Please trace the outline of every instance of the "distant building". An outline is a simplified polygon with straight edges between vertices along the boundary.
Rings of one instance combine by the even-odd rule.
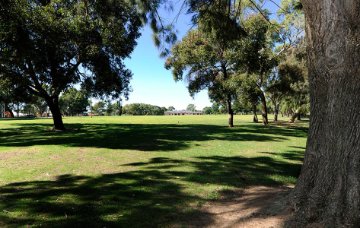
[[[203,115],[203,112],[201,111],[193,111],[195,112],[191,111],[182,110],[178,111],[177,110],[175,111],[167,111],[166,110],[165,115]]]
[[[1,103],[0,104],[0,118],[4,118],[5,116],[5,104]]]

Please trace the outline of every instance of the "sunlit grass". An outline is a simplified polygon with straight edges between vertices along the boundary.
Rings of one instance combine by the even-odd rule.
[[[226,128],[227,116],[132,116],[110,117],[68,117],[63,119],[69,131],[65,132],[51,132],[52,119],[16,120],[0,120],[0,225],[12,226],[25,225],[37,225],[50,226],[54,225],[127,226],[148,226],[167,225],[180,222],[187,216],[197,213],[197,205],[201,205],[204,201],[218,199],[224,191],[255,185],[293,185],[299,172],[305,144],[308,123],[304,121],[294,125],[286,124],[280,126],[272,125],[267,127],[251,123],[251,116],[235,116],[235,128]]]

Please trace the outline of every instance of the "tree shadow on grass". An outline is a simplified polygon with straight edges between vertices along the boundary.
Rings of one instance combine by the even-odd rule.
[[[275,186],[287,183],[282,178],[297,177],[300,170],[300,165],[275,160],[270,157],[259,157],[249,158],[238,156],[233,157],[217,156],[197,157],[190,160],[180,160],[163,157],[152,158],[147,162],[126,164],[138,170],[120,173],[108,174],[97,176],[84,176],[62,175],[53,180],[45,181],[34,181],[13,183],[0,187],[0,220],[6,226],[18,226],[31,225],[49,227],[64,226],[71,227],[75,226],[80,227],[86,226],[95,227],[159,227],[175,225],[187,225],[189,219],[201,218],[201,226],[211,225],[214,221],[211,214],[205,213],[199,207],[193,206],[208,200],[203,194],[185,190],[191,186],[196,190],[209,184],[226,187],[237,188],[258,185]],[[177,171],[179,167],[181,171]]]
[[[271,155],[280,156],[284,159],[296,161],[301,162],[303,162],[304,156],[304,152],[302,151],[297,151],[293,150],[295,151],[279,152],[261,152],[259,153],[267,154]]]
[[[68,124],[67,126],[72,131],[62,132],[53,132],[49,130],[51,126],[50,124],[29,124],[19,123],[17,128],[0,129],[0,146],[22,147],[38,145],[60,145],[74,147],[88,147],[118,149],[128,149],[144,151],[171,151],[189,148],[191,143],[198,141],[218,140],[227,141],[285,141],[289,137],[305,137],[307,128],[296,128],[272,127],[264,127],[260,125],[248,125],[231,129],[227,127],[214,125],[201,125],[191,124],[187,125],[165,124],[84,124]]]
[[[305,147],[293,146],[289,146],[295,150],[292,150],[284,152],[261,152],[259,153],[277,156],[283,157],[281,158],[289,160],[293,161],[300,162],[302,163],[304,158],[304,153],[306,148]]]

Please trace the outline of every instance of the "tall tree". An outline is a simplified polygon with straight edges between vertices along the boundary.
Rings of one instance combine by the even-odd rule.
[[[171,69],[175,80],[186,80],[188,83],[188,89],[191,95],[193,95],[201,90],[207,88],[211,99],[216,102],[226,104],[229,117],[228,123],[229,127],[233,127],[233,114],[232,103],[234,100],[235,93],[233,88],[226,83],[231,79],[235,70],[237,58],[235,58],[237,50],[236,42],[229,41],[229,42],[225,44],[214,37],[213,34],[209,34],[199,28],[199,30],[192,30],[184,37],[182,41],[174,46],[172,50],[171,55],[166,62],[166,68]]]
[[[124,0],[101,1],[87,0],[82,1],[54,0],[43,1],[31,0],[3,0],[0,5],[0,65],[1,77],[6,77],[24,87],[31,93],[45,99],[53,115],[54,129],[65,130],[59,107],[59,94],[70,86],[79,83],[95,96],[106,96],[119,97],[122,93],[127,96],[129,89],[128,85],[132,73],[124,67],[123,59],[128,57],[136,44],[135,40],[139,35],[139,30],[141,22],[135,6]]]
[[[278,39],[277,25],[275,23],[271,24],[267,19],[267,15],[259,14],[252,15],[243,22],[247,35],[244,39],[241,40],[241,50],[239,54],[241,61],[240,67],[243,68],[242,71],[253,77],[257,77],[254,86],[258,87],[256,91],[260,91],[259,96],[262,106],[262,114],[263,124],[268,125],[268,110],[266,96],[265,92],[271,72],[277,64],[277,57],[272,50],[274,47],[275,43]]]
[[[239,102],[251,107],[251,108],[253,115],[253,122],[258,123],[257,111],[257,107],[260,101],[260,97],[263,92],[260,89],[257,85],[258,77],[257,75],[249,75],[245,73],[237,75],[238,76],[234,77],[235,83],[237,87],[236,91],[238,99]]]
[[[277,68],[277,71],[269,79],[269,84],[267,90],[268,95],[270,99],[273,103],[275,114],[274,120],[277,121],[277,116],[279,112],[280,108],[280,103],[285,104],[286,108],[291,110],[292,116],[290,122],[294,122],[296,117],[300,118],[300,115],[308,104],[309,103],[308,84],[308,78],[306,66],[306,62],[304,57],[305,49],[301,48],[304,47],[304,42],[300,43],[302,44],[295,47],[291,47],[284,52],[283,52],[281,61]]]
[[[322,0],[316,1],[302,0],[303,7],[306,18],[306,33],[310,90],[311,113],[309,134],[303,167],[293,194],[294,198],[295,219],[300,227],[311,224],[320,224],[326,227],[359,227],[360,221],[360,132],[360,96],[358,96],[360,89],[360,69],[359,65],[360,53],[360,0]]]

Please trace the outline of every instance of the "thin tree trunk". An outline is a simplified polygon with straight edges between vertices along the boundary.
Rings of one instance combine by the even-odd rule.
[[[58,98],[57,96],[52,98],[50,97],[46,98],[46,101],[52,114],[54,126],[54,130],[58,130],[63,131],[65,130],[65,127],[63,123],[62,118],[61,112],[59,107]]]
[[[277,122],[278,120],[278,113],[275,109],[274,118],[274,122]]]
[[[311,114],[307,146],[301,173],[293,193],[293,204],[295,212],[294,220],[287,224],[292,227],[311,227],[315,224],[319,227],[360,227],[360,120],[359,116],[360,110],[360,69],[359,65],[360,53],[360,0],[354,0],[302,0],[306,17],[306,25],[310,90]]]
[[[260,98],[261,98],[262,108],[262,115],[263,123],[264,125],[268,125],[268,115],[267,104],[266,99],[264,93],[261,93]]]
[[[274,103],[274,122],[277,122],[278,120],[279,108],[279,104]]]
[[[294,113],[292,115],[290,119],[290,122],[292,123],[296,122],[294,121],[299,118],[300,113],[300,109],[296,109]]]
[[[19,104],[17,104],[17,108],[16,113],[17,113],[17,117],[18,119],[20,115],[20,111]]]
[[[230,127],[234,127],[233,118],[234,113],[233,112],[231,101],[231,97],[229,94],[227,97],[227,108],[229,116],[228,122],[228,126]]]
[[[257,110],[256,104],[253,104],[253,121],[254,123],[258,123]]]

